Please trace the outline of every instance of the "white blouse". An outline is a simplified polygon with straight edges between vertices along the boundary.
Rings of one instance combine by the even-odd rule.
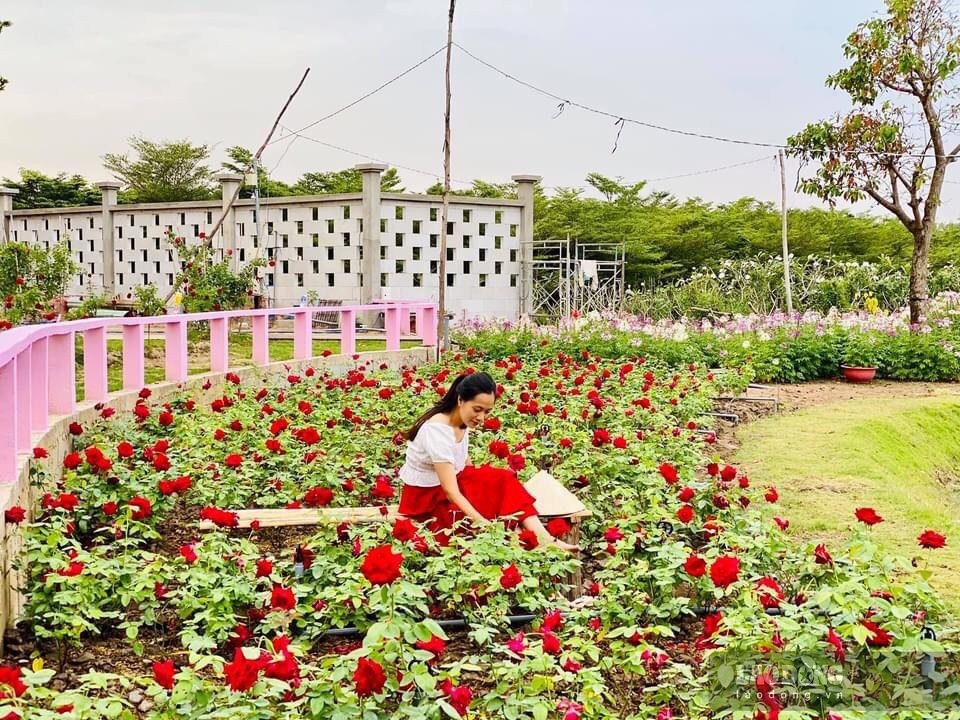
[[[415,439],[407,444],[406,453],[406,460],[398,475],[405,484],[421,487],[433,487],[441,485],[434,467],[434,463],[449,463],[453,465],[455,473],[459,473],[467,465],[469,429],[465,429],[462,440],[457,443],[454,428],[444,421],[428,421],[421,426]]]

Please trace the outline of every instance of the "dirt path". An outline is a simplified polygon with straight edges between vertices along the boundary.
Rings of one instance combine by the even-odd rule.
[[[779,404],[779,412],[787,413],[815,406],[821,407],[858,399],[890,399],[944,396],[960,396],[960,383],[906,382],[882,380],[863,385],[852,384],[838,379],[818,381],[796,384],[769,384],[764,386],[769,390],[750,390],[749,395],[755,397],[777,397]],[[716,452],[725,459],[731,460],[740,446],[737,434],[737,427],[771,415],[775,413],[773,403],[734,400],[717,403],[717,411],[735,413],[739,418],[738,424],[718,419],[716,426],[717,435]]]

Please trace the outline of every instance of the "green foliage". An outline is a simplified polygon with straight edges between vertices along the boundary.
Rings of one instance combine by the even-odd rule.
[[[292,188],[292,194],[299,195],[357,193],[362,191],[362,173],[354,168],[340,171],[312,172],[305,173]],[[404,188],[400,186],[401,181],[396,168],[388,168],[381,176],[381,192],[403,192]]]
[[[724,260],[715,266],[699,268],[675,283],[628,289],[625,296],[624,311],[649,318],[697,318],[736,314],[769,314],[786,308],[782,258],[763,254],[752,258]],[[874,262],[844,260],[832,255],[822,256],[810,255],[804,258],[791,256],[790,267],[794,310],[798,312],[812,310],[827,314],[833,307],[841,311],[865,309],[868,299],[873,297],[879,309],[893,311],[905,306],[909,298],[909,265],[884,255]],[[929,279],[934,294],[960,290],[960,269],[952,263],[935,269]]]
[[[122,201],[139,203],[189,201],[209,199],[215,195],[211,182],[212,171],[204,162],[209,158],[209,148],[205,145],[196,146],[186,140],[171,142],[157,142],[134,136],[129,141],[134,155],[110,153],[103,156],[104,166],[123,182],[126,188],[122,196]]]
[[[517,183],[493,183],[475,179],[469,189],[459,190],[451,189],[451,195],[474,197],[495,198],[517,198]],[[425,193],[431,195],[443,195],[443,183],[439,181],[425,189]]]
[[[69,176],[64,172],[54,176],[49,176],[37,171],[21,168],[19,179],[3,178],[3,185],[18,190],[13,204],[14,209],[25,209],[82,206],[99,205],[101,201],[101,192],[98,188],[91,186],[83,176],[77,174]]]
[[[0,321],[15,324],[37,321],[42,318],[49,318],[56,314],[55,302],[63,297],[69,279],[78,269],[65,241],[47,249],[31,246],[25,243],[13,242],[0,245],[0,295],[4,300],[0,313]]]
[[[213,248],[202,234],[199,243],[191,244],[169,231],[166,238],[169,245],[176,251],[181,268],[173,285],[182,292],[182,309],[186,313],[236,309],[245,307],[256,286],[257,271],[267,263],[262,257],[247,263],[236,273],[232,268],[232,258],[219,256],[219,251]]]
[[[231,161],[222,163],[222,169],[237,173],[245,176],[252,171],[254,160],[253,152],[241,146],[231,146],[226,152]],[[262,165],[258,167],[257,180],[260,190],[261,197],[281,197],[295,194],[291,186],[286,183],[271,178],[267,170]],[[241,188],[239,197],[244,198],[254,197],[254,185],[247,185],[245,181]]]
[[[165,307],[165,300],[161,298],[155,285],[137,286],[134,291],[135,300],[134,307],[137,314],[145,317],[152,316],[156,316],[162,313]]]

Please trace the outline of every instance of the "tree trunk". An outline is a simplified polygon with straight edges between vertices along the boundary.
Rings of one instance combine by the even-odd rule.
[[[915,325],[920,323],[922,313],[928,300],[929,256],[930,243],[933,230],[933,224],[925,223],[913,232],[914,240],[909,287],[910,323]]]

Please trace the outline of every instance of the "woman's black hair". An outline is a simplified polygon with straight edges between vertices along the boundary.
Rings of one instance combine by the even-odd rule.
[[[419,417],[413,426],[407,431],[406,436],[408,440],[414,440],[423,424],[432,417],[438,414],[451,412],[457,407],[460,400],[467,401],[471,400],[480,394],[487,394],[496,395],[497,385],[491,376],[485,372],[474,372],[469,374],[464,374],[457,377],[445,394],[436,404]]]

